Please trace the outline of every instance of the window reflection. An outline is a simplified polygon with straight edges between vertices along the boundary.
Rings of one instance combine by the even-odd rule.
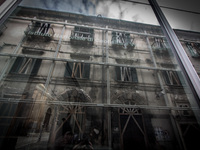
[[[0,42],[7,42],[0,46],[0,71],[0,146],[4,149],[48,149],[52,150],[69,149],[111,149],[115,150],[138,149],[193,149],[198,143],[200,129],[194,112],[199,109],[193,105],[194,100],[176,59],[173,55],[165,37],[162,35],[160,27],[151,25],[107,18],[102,15],[92,16],[62,12],[25,8],[21,6],[15,17],[11,17],[6,24],[6,28],[0,38]],[[186,42],[184,44],[193,57],[198,57],[199,42]],[[10,30],[18,27],[22,32],[16,32],[20,42],[15,41]],[[113,1],[113,5],[120,7],[117,3]],[[188,32],[181,31],[185,34]]]

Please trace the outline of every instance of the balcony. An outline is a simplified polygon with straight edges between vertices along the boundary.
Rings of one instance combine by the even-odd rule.
[[[94,43],[94,30],[89,28],[81,27],[74,27],[76,28],[72,31],[71,32],[70,41],[72,45],[83,46],[92,46]]]
[[[112,41],[111,39],[112,47],[115,49],[122,49],[133,50],[135,47],[135,43],[134,45],[133,40],[131,40],[130,34],[120,33],[116,32],[112,32]]]
[[[32,25],[28,25],[28,27],[26,31],[24,32],[25,34],[28,38],[28,40],[32,40],[37,39],[46,41],[50,41],[54,35],[54,31],[52,27],[50,27],[50,24],[44,23],[36,23]]]
[[[161,55],[163,54],[168,56],[170,54],[169,49],[170,49],[169,46],[168,46],[166,41],[160,38],[155,38],[153,44],[152,43],[152,48],[156,54]]]

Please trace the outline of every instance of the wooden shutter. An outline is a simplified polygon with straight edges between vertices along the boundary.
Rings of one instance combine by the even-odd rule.
[[[137,72],[135,68],[131,68],[132,77],[132,81],[136,83],[138,83],[138,81]]]
[[[169,78],[168,73],[167,71],[162,71],[163,76],[164,80],[167,85],[171,85]]]
[[[67,62],[66,64],[66,68],[65,72],[64,77],[71,77],[72,73],[73,66],[73,62]]]
[[[67,62],[66,66],[65,75],[63,76],[67,77],[71,77],[73,76],[77,78],[84,78],[89,79],[90,75],[90,64],[84,63],[79,63]],[[74,73],[73,75],[71,74]]]
[[[122,80],[126,81],[133,82],[137,83],[138,81],[137,73],[136,69],[132,67],[115,67],[116,76],[116,80],[119,81],[124,81]],[[124,69],[126,68],[127,68],[126,72]],[[130,76],[129,78],[128,76],[128,72]],[[121,74],[124,73],[123,75]],[[129,71],[130,69],[130,73]],[[122,79],[123,78],[125,79]]]
[[[23,63],[25,58],[21,57],[17,57],[17,58],[14,63],[10,71],[10,73],[19,73],[19,69],[22,67],[22,63]],[[32,76],[37,75],[37,73],[40,67],[42,60],[40,59],[33,59],[31,60],[36,62],[33,64],[32,65],[34,66],[29,66],[32,68],[31,73]],[[24,73],[22,72],[22,74],[26,74]]]
[[[182,77],[180,81],[180,78],[178,78],[182,76],[181,72],[169,71],[164,71],[162,72],[164,80],[167,86],[168,85],[182,85],[183,82],[184,84],[184,81]]]
[[[10,71],[10,73],[18,73],[19,70],[22,64],[24,58],[22,57],[17,57]]]
[[[117,81],[121,81],[121,78],[120,67],[115,67],[116,76],[115,76]]]
[[[36,58],[35,63],[31,72],[32,77],[33,76],[37,75],[39,69],[41,65],[42,59],[37,59]]]
[[[89,79],[90,77],[90,64],[85,63],[83,69],[84,69],[83,72],[83,78]]]

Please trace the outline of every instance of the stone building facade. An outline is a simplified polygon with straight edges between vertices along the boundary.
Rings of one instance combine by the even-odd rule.
[[[82,144],[95,149],[127,149],[131,147],[138,149],[192,149],[198,145],[198,139],[200,132],[197,116],[198,111],[196,103],[190,91],[188,85],[176,59],[160,27],[151,25],[112,19],[99,16],[88,16],[77,14],[19,7],[14,16],[9,17],[1,31],[0,42],[0,58],[1,81],[0,90],[1,96],[0,109],[1,147],[15,149],[31,148],[29,149],[46,148],[53,149],[70,147],[75,149]],[[177,35],[199,75],[200,34],[188,31],[176,30]],[[60,144],[60,139],[67,133],[73,136],[73,140]]]

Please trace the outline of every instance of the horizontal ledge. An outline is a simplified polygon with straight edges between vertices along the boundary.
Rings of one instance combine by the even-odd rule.
[[[190,107],[188,108],[168,106],[164,106],[146,105],[136,105],[118,104],[114,104],[98,103],[80,102],[73,102],[59,101],[55,99],[56,100],[38,100],[34,101],[31,99],[20,99],[6,98],[2,98],[1,97],[0,102],[11,103],[19,103],[36,104],[53,105],[61,105],[74,106],[91,107],[96,107],[113,108],[129,108],[142,109],[165,110],[188,110],[199,111],[200,109],[197,107]]]
[[[13,19],[25,20],[30,21],[36,21],[48,23],[52,24],[56,24],[65,25],[72,26],[83,27],[90,28],[98,30],[111,31],[120,32],[134,34],[143,36],[158,37],[164,38],[166,36],[162,35],[158,35],[152,34],[143,33],[128,31],[124,30],[120,30],[108,28],[97,27],[85,25],[74,24],[65,22],[60,22],[54,21],[44,20],[31,18],[25,17],[21,17],[11,16],[8,18]]]
[[[44,57],[40,57],[27,55],[17,54],[1,53],[0,52],[0,56],[18,57],[32,58],[37,59],[47,60],[54,61],[72,62],[78,62],[83,63],[83,62],[85,63],[97,65],[112,66],[127,67],[133,67],[137,69],[145,69],[152,70],[167,71],[181,71],[177,69],[159,68],[157,67],[152,67],[140,66],[134,65],[120,64],[116,64],[104,62],[97,62],[82,60],[68,59],[60,58]]]

